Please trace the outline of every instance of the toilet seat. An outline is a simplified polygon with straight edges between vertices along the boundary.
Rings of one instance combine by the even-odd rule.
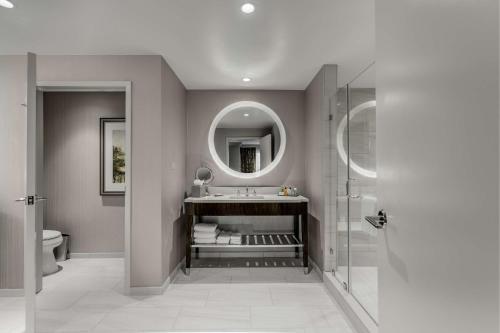
[[[43,241],[45,241],[57,238],[62,236],[61,232],[54,230],[43,230]]]

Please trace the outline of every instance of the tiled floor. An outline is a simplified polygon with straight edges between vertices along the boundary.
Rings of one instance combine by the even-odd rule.
[[[378,321],[378,268],[373,266],[354,266],[351,271],[352,277],[352,294],[374,319]]]
[[[328,295],[315,272],[305,276],[301,268],[193,268],[189,277],[180,272],[162,295],[152,296],[125,296],[121,291],[123,272],[123,264],[121,259],[73,259],[63,263],[64,269],[60,272],[44,279],[44,290],[37,296],[38,310],[37,316],[38,332],[198,332],[202,331],[263,332],[315,332],[342,333],[353,332],[343,314]],[[18,332],[22,324],[22,299],[0,299],[0,332]]]

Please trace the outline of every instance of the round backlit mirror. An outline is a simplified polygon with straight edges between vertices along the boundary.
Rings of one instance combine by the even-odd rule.
[[[203,181],[203,184],[210,184],[213,180],[214,177],[211,169],[207,167],[200,167],[196,170],[195,175],[195,179],[198,179]]]
[[[211,125],[208,138],[210,152],[217,165],[228,174],[240,178],[255,178],[266,174],[276,167],[284,154],[286,143],[286,136],[285,129],[280,119],[272,109],[263,104],[250,101],[240,101],[227,106],[217,114]]]
[[[365,125],[365,123],[375,124],[375,117],[376,102],[375,100],[371,100],[358,105],[349,112],[349,117],[350,127],[353,127],[357,125]],[[344,139],[346,127],[348,126],[347,113],[340,122],[337,131],[337,147],[338,153],[341,159],[346,165],[348,164],[346,148],[345,149],[346,143]],[[349,166],[356,172],[364,177],[373,178],[377,178],[377,174],[372,165],[372,168],[368,168],[367,161],[350,159],[349,160]],[[370,118],[364,117],[366,118],[357,119],[364,113],[369,113]],[[358,144],[363,141],[358,138]]]

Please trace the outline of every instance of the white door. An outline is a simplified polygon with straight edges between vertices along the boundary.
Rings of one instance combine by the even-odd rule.
[[[377,182],[378,206],[386,210],[388,219],[387,227],[379,235],[379,332],[384,333],[468,333],[472,332],[499,333],[499,297],[499,97],[498,71],[499,61],[499,1],[443,1],[376,0],[377,93]]]
[[[41,167],[41,160],[37,153],[37,146],[38,130],[40,126],[40,119],[37,119],[36,64],[36,55],[29,53],[27,57],[26,125],[26,155],[25,196],[17,200],[24,203],[25,207],[24,234],[24,288],[26,307],[25,319],[26,323],[26,333],[35,333],[35,297],[37,286],[37,280],[36,257],[42,249],[37,249],[37,243],[42,244],[37,239],[37,226],[42,225],[38,220],[42,214],[40,206],[44,199],[38,195],[40,187],[41,177],[37,176],[38,171]]]

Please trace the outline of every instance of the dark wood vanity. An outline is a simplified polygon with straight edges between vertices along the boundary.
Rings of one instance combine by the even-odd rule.
[[[244,198],[240,199],[228,198],[228,196],[221,197],[187,198],[185,201],[187,227],[186,238],[186,274],[190,274],[192,250],[199,248],[287,248],[294,248],[297,259],[299,255],[301,247],[303,255],[302,261],[305,273],[309,273],[308,258],[308,199],[304,197],[279,197],[275,195],[260,199]],[[201,217],[204,216],[294,216],[294,228],[293,232],[285,233],[261,233],[242,236],[242,245],[202,244],[195,244],[193,238],[193,229],[195,221],[195,217]]]

